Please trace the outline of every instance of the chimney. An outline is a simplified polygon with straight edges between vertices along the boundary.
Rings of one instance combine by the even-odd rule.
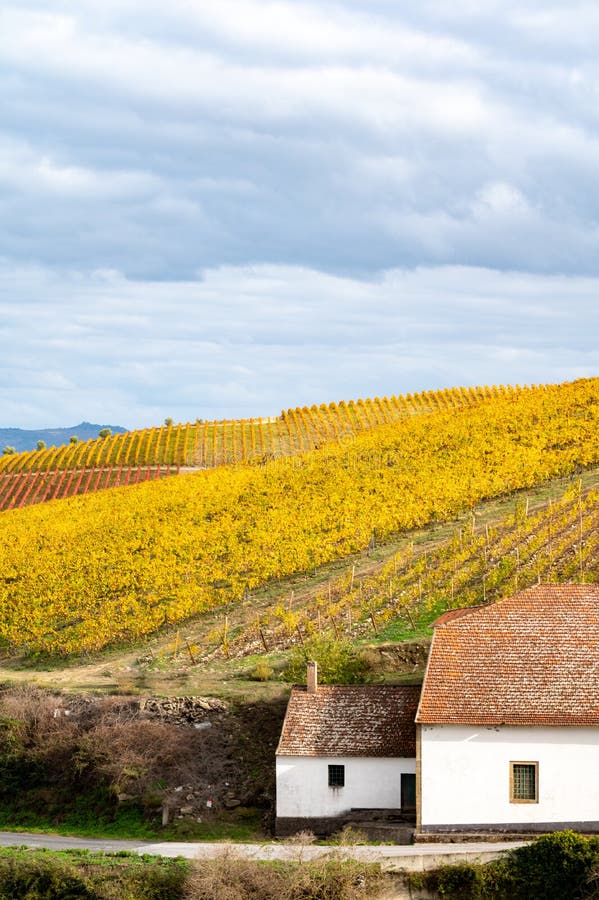
[[[307,693],[312,694],[316,694],[317,690],[317,665],[316,661],[311,661],[307,663]]]

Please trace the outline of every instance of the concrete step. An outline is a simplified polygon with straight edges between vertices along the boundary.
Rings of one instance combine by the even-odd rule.
[[[353,828],[365,834],[370,841],[407,845],[413,843],[414,826],[410,824],[399,822],[389,822],[355,819],[346,823]]]

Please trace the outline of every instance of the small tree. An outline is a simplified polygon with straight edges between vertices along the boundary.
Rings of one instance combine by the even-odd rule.
[[[170,417],[168,417],[164,419],[164,425],[168,427],[172,426],[173,424],[173,419]]]
[[[80,441],[79,440],[78,436],[74,435],[72,436],[71,436],[69,440],[71,445],[72,444],[75,445],[76,444]]]
[[[284,680],[296,683],[306,683],[306,664],[310,659],[318,663],[318,678],[322,683],[337,684],[352,684],[366,682],[369,673],[368,665],[355,649],[350,641],[325,634],[319,634],[306,639],[302,645],[295,645],[288,664],[283,674]]]
[[[37,451],[42,451],[46,449],[46,443],[42,440],[38,440],[36,446]]]
[[[4,447],[3,451],[3,455],[11,455],[16,453],[17,452],[15,447],[8,445]]]
[[[100,438],[107,438],[111,436],[112,435],[112,431],[111,429],[107,427],[100,430],[99,435]]]

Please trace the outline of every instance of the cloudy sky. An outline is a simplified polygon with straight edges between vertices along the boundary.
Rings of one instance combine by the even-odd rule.
[[[290,406],[464,384],[556,381],[599,373],[599,5],[523,0],[317,0],[3,0],[0,23],[0,426],[71,425],[83,419],[132,427],[159,422],[167,415],[179,420],[272,414]]]

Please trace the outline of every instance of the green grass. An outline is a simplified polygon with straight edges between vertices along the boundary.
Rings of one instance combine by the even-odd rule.
[[[17,810],[0,807],[0,831],[26,832],[102,839],[113,839],[149,841],[236,841],[241,842],[266,840],[261,824],[261,812],[254,810],[243,810],[241,815],[235,811],[224,817],[203,822],[187,819],[175,820],[164,828],[157,822],[148,821],[139,809],[132,807],[118,808],[114,818],[95,814],[93,809],[87,808],[85,798],[80,797],[77,809],[67,810],[60,821],[29,810]]]
[[[155,856],[131,854],[123,852],[109,853],[89,852],[85,850],[62,850],[54,851],[24,847],[0,848],[0,900],[15,900],[19,898],[30,900],[62,900],[80,898],[84,900],[169,900],[180,900],[184,896],[185,886],[193,867],[189,861],[180,857],[169,859]]]
[[[93,838],[103,838],[153,840],[159,837],[168,839],[156,826],[144,819],[141,811],[130,807],[117,810],[114,818],[99,814],[88,805],[87,798],[80,796],[74,798],[70,808],[65,810],[62,818],[47,817],[42,814],[29,809],[14,809],[0,806],[0,831],[26,831],[34,833],[54,833],[67,836],[77,836]]]

